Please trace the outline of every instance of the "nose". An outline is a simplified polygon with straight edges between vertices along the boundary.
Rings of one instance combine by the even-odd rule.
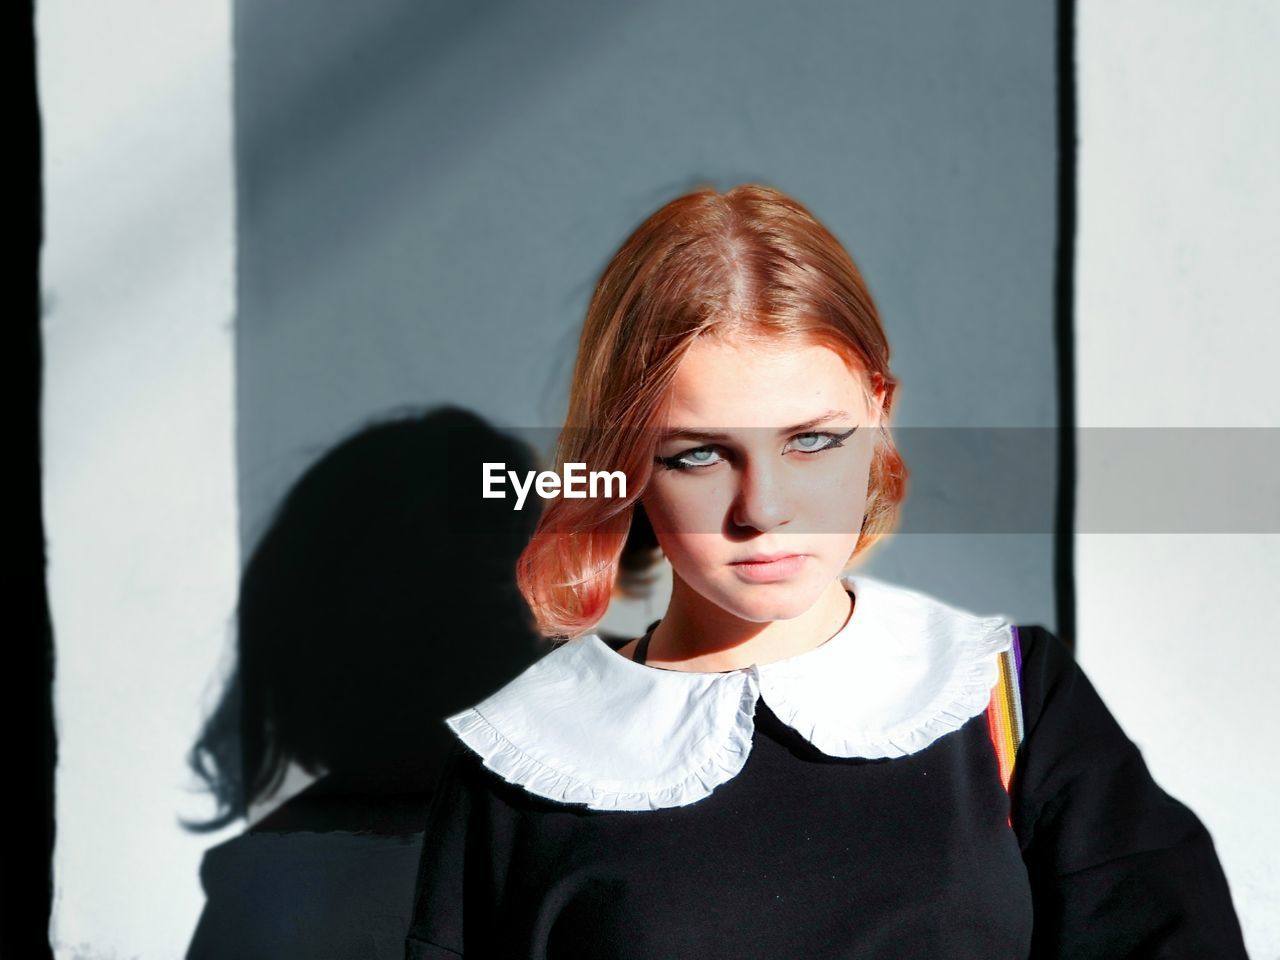
[[[791,518],[791,495],[782,466],[764,466],[754,463],[748,465],[741,471],[739,488],[731,516],[734,523],[741,527],[752,527],[765,533],[788,522]]]

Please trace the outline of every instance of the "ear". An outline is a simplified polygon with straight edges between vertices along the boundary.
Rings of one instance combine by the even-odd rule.
[[[870,376],[870,389],[872,409],[871,414],[873,427],[879,427],[883,422],[888,420],[893,397],[894,386],[887,383],[882,374],[872,372]]]

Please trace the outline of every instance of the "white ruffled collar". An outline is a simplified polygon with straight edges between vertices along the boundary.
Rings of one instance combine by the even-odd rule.
[[[446,719],[448,725],[496,774],[540,797],[602,810],[647,810],[681,806],[700,800],[741,771],[751,750],[756,701],[762,696],[777,717],[831,757],[894,758],[916,753],[986,709],[998,672],[997,654],[1011,648],[1011,619],[1000,616],[979,616],[921,593],[859,573],[840,578],[856,599],[853,616],[837,634],[819,646],[783,660],[717,673],[677,671],[639,664],[620,654],[594,633],[571,640],[545,655],[487,699]]]

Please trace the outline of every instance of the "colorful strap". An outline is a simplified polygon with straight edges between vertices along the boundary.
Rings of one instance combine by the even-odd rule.
[[[998,760],[1000,778],[1005,790],[1009,791],[1018,749],[1023,739],[1024,733],[1021,694],[1022,655],[1018,627],[1011,625],[1012,647],[999,655],[999,678],[993,689],[987,712],[989,732]]]

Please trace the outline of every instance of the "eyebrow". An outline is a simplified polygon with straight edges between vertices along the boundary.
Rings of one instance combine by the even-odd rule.
[[[658,443],[665,443],[676,439],[696,441],[724,441],[732,439],[730,435],[725,433],[687,428],[680,428],[663,433]],[[802,432],[836,419],[850,419],[850,415],[845,411],[833,409],[805,422],[778,430],[779,436]]]

